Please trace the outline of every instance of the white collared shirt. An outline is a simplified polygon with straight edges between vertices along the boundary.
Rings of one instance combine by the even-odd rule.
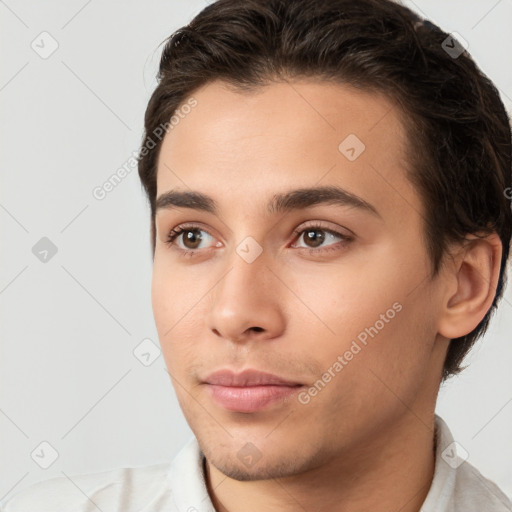
[[[171,462],[148,466],[118,469],[69,477],[55,477],[32,485],[16,493],[6,502],[0,505],[0,512],[90,512],[99,510],[103,512],[216,512],[206,488],[203,462],[204,458],[196,438],[192,437]],[[435,470],[431,486],[420,512],[512,512],[512,503],[496,484],[482,476],[480,472],[469,463],[461,459],[454,450],[452,434],[443,419],[435,414],[436,444]]]

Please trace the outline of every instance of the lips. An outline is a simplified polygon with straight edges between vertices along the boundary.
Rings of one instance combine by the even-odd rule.
[[[295,381],[291,381],[272,374],[251,369],[246,370],[240,373],[236,373],[230,370],[225,369],[214,372],[204,379],[204,383],[222,386],[236,387],[259,386],[271,385],[284,386],[298,386],[302,384]]]
[[[302,387],[301,383],[283,378],[275,375],[250,369],[237,373],[227,369],[214,372],[207,377],[204,382],[211,398],[219,405],[228,411],[244,413],[254,413],[276,405],[283,406],[288,403],[291,397]]]

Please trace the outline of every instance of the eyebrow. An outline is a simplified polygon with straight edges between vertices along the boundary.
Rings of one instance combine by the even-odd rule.
[[[377,217],[382,218],[377,209],[370,203],[358,196],[339,187],[333,186],[302,188],[289,191],[285,193],[274,195],[267,205],[267,213],[272,214],[283,213],[323,204],[330,204],[338,206],[351,207],[371,214]],[[161,194],[157,199],[155,205],[155,215],[160,209],[187,208],[199,210],[214,214],[218,214],[218,206],[214,199],[207,195],[196,191],[181,191],[173,190]]]

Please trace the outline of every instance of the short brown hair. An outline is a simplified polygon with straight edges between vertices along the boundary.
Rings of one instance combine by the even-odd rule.
[[[221,79],[241,92],[290,78],[312,78],[350,85],[366,91],[383,93],[396,104],[408,135],[408,178],[421,196],[426,212],[423,235],[431,262],[431,278],[438,274],[450,242],[463,242],[467,234],[488,234],[494,231],[499,235],[503,246],[499,280],[493,303],[486,315],[471,333],[451,341],[443,369],[443,380],[464,370],[460,364],[477,339],[486,331],[490,318],[504,290],[512,227],[512,215],[510,207],[511,177],[511,136],[510,121],[497,89],[454,38],[401,4],[388,0],[218,0],[205,8],[186,26],[174,32],[165,42],[158,74],[158,84],[147,106],[142,146],[147,148],[155,130],[169,122],[176,109],[198,88],[216,79]],[[160,138],[154,148],[139,156],[139,175],[151,206],[151,239],[153,254],[155,249],[155,212],[157,163],[161,142]],[[454,54],[449,48],[460,50]]]

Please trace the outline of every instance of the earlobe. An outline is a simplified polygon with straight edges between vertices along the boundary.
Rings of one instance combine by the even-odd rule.
[[[448,339],[454,339],[468,334],[478,325],[492,305],[496,292],[499,276],[502,252],[502,245],[499,236],[494,232],[481,238],[474,235],[468,235],[467,241],[455,258],[450,277],[455,282],[457,286],[446,287],[446,292],[443,299],[442,312],[439,319],[438,332]]]

